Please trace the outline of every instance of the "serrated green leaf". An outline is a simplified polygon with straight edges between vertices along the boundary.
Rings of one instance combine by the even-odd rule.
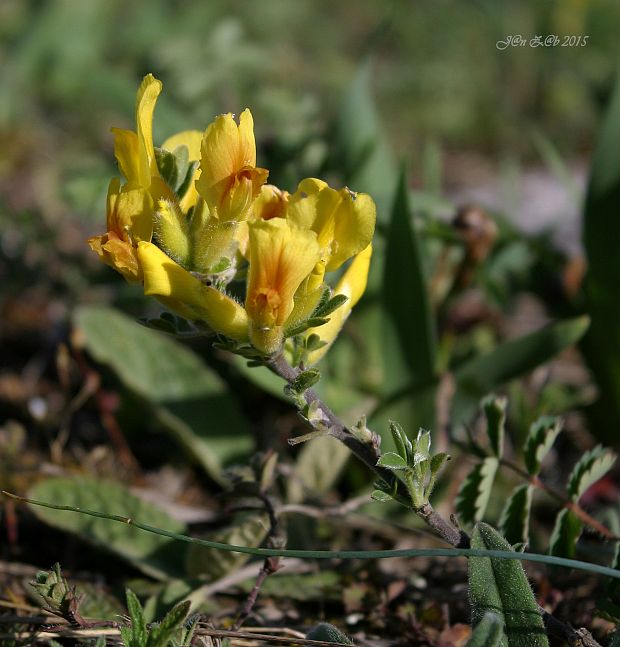
[[[502,511],[499,523],[499,527],[502,534],[510,544],[514,544],[521,543],[525,545],[529,543],[529,525],[533,488],[526,484],[522,484],[514,489]]]
[[[551,448],[562,428],[562,423],[559,418],[550,416],[544,416],[534,422],[530,427],[524,448],[524,461],[529,474],[536,475],[540,470],[542,462]]]
[[[577,502],[587,489],[605,475],[611,468],[616,460],[616,456],[613,452],[598,445],[582,456],[573,469],[569,478],[567,489],[568,494],[573,501]]]
[[[380,456],[377,462],[377,466],[387,468],[387,469],[399,471],[408,469],[408,464],[406,460],[398,454],[393,452],[387,452]]]
[[[487,457],[475,466],[462,483],[456,501],[456,508],[459,518],[465,523],[473,523],[479,521],[483,518],[490,497],[495,476],[499,465],[497,457]]]
[[[154,406],[154,412],[160,422],[176,439],[180,444],[214,479],[222,481],[222,467],[248,454],[253,446],[253,441],[248,432],[247,425],[234,398],[227,390],[225,383],[192,352],[176,341],[152,330],[144,328],[125,315],[111,308],[96,306],[85,306],[77,309],[74,315],[74,324],[86,349],[97,361],[110,367],[126,387]]]
[[[498,647],[505,636],[503,629],[503,619],[496,613],[488,610],[483,616],[479,623],[475,627],[470,638],[465,647]]]
[[[504,635],[498,644],[502,647],[549,647],[543,622],[524,570],[519,561],[485,557],[469,557],[469,594],[473,625],[477,626],[488,612],[496,613],[502,620],[504,627]],[[470,545],[474,549],[511,551],[510,544],[495,530],[485,523],[479,523],[475,526]]]
[[[505,397],[501,397],[491,394],[482,401],[482,408],[486,417],[487,423],[487,433],[489,438],[491,450],[493,451],[494,455],[501,459],[503,454],[503,445],[504,441],[506,412],[507,401]]]
[[[111,522],[107,520],[88,517],[70,512],[52,510],[38,506],[31,506],[32,511],[38,518],[52,526],[75,534],[93,545],[116,554],[149,575],[161,579],[172,576],[180,576],[184,573],[183,559],[186,549],[185,545],[165,537],[143,532],[130,525]],[[137,519],[144,523],[177,533],[182,533],[186,530],[185,525],[172,519],[163,511],[155,506],[136,497],[120,484],[88,478],[55,477],[40,481],[29,490],[28,495],[33,499]]]
[[[557,515],[549,546],[549,554],[556,556],[570,558],[574,558],[575,554],[575,547],[583,528],[583,522],[572,512],[564,507]]]
[[[480,398],[496,389],[503,384],[532,370],[556,356],[562,350],[578,341],[585,333],[589,325],[589,317],[583,316],[557,322],[535,332],[511,341],[505,342],[490,352],[476,357],[457,368],[454,372],[456,387],[452,411],[453,423],[458,424],[469,418],[476,410]]]

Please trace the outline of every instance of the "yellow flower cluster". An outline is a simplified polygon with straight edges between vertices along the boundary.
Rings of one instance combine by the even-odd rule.
[[[353,258],[333,290],[348,300],[331,314],[327,323],[303,333],[307,336],[315,332],[325,344],[310,353],[309,362],[316,363],[332,343],[350,312],[365,290],[377,210],[369,195],[331,188],[323,181],[311,178],[302,181],[293,195],[267,184],[268,171],[257,166],[252,114],[247,108],[241,113],[238,124],[231,113],[217,117],[205,131],[184,131],[166,140],[159,149],[153,146],[152,127],[155,105],[162,88],[161,82],[148,74],[138,90],[136,105],[136,132],[114,128],[115,154],[125,182],[113,178],[109,186],[107,204],[107,232],[87,241],[102,260],[122,274],[128,281],[143,284],[145,294],[157,297],[166,307],[190,320],[204,322],[217,333],[238,342],[248,343],[265,355],[281,351],[287,330],[297,328],[313,314],[325,290],[325,276]],[[240,276],[247,276],[244,306],[227,293],[227,285]]]

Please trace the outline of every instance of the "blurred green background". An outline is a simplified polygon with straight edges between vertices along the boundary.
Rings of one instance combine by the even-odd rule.
[[[332,183],[371,193],[379,205],[379,236],[370,291],[349,334],[326,363],[344,407],[378,397],[378,410],[388,409],[414,384],[427,394],[413,397],[413,423],[435,424],[430,410],[440,374],[497,347],[499,342],[539,328],[544,322],[586,311],[578,261],[571,293],[559,286],[568,263],[581,255],[578,223],[594,141],[611,96],[619,50],[620,5],[614,0],[347,1],[269,0],[260,3],[111,0],[3,0],[0,4],[0,208],[5,362],[21,368],[63,336],[75,304],[111,303],[137,316],[158,310],[89,254],[84,239],[104,229],[104,197],[110,177],[116,173],[110,126],[132,127],[135,93],[143,74],[152,72],[165,83],[155,116],[155,142],[186,128],[204,128],[218,113],[250,107],[254,113],[260,165],[271,169],[270,181],[292,191],[301,177],[319,175]],[[501,227],[499,242],[474,283],[488,307],[462,329],[453,315],[462,295],[441,288],[442,273],[451,262],[454,233],[442,228],[458,206],[472,197],[493,213]],[[418,285],[406,288],[411,308],[395,327],[426,322],[439,340],[421,337],[429,346],[428,373],[392,381],[382,345],[391,334],[377,318],[391,281],[398,281],[399,272],[420,272]],[[400,160],[407,166],[405,181],[420,233],[421,254],[411,266],[384,267],[382,250],[391,217]],[[512,36],[560,36],[558,46],[497,48],[496,43]],[[593,401],[569,384],[570,395],[536,407],[539,412]],[[537,360],[507,369],[483,385],[490,389],[545,360],[544,351]],[[425,309],[412,299],[426,282],[433,292]],[[560,46],[565,36],[589,36],[585,46]],[[390,319],[401,317],[402,304],[386,304]],[[549,226],[563,232],[560,242],[543,230]],[[534,295],[535,308],[523,308],[523,296]],[[482,385],[471,392],[466,412],[483,389]],[[497,322],[504,314],[514,326]],[[537,235],[522,238],[521,229]]]

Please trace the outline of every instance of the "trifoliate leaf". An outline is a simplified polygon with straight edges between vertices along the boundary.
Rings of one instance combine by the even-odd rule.
[[[500,530],[505,538],[512,544],[521,543],[526,545],[529,541],[529,522],[533,490],[531,486],[524,484],[514,489],[505,506],[501,514],[499,525]]]
[[[465,479],[462,484],[456,499],[456,508],[459,518],[465,523],[473,523],[482,519],[486,510],[490,496],[496,472],[498,468],[499,462],[496,457],[488,457],[478,463]]]
[[[584,454],[575,466],[569,478],[567,490],[571,499],[576,502],[585,492],[589,487],[605,475],[611,468],[615,462],[616,456],[613,452],[598,445],[588,452]]]
[[[540,470],[542,462],[552,446],[562,427],[562,422],[560,418],[549,416],[543,416],[533,423],[530,427],[524,448],[524,461],[529,474],[536,475]]]

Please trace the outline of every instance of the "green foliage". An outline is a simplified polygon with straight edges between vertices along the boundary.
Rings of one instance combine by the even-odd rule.
[[[551,448],[562,428],[562,423],[560,419],[552,416],[544,416],[533,423],[530,427],[524,449],[524,461],[527,469],[530,475],[537,475],[540,471],[542,462]]]
[[[46,523],[76,535],[97,547],[115,554],[156,579],[184,574],[183,557],[187,548],[171,539],[142,532],[128,524],[112,523],[104,519],[94,519],[68,512],[53,511],[34,505],[32,510],[36,516]],[[55,477],[42,480],[30,489],[29,493],[32,498],[64,505],[132,518],[173,532],[182,533],[185,529],[185,525],[174,520],[159,508],[136,497],[126,488],[119,484],[87,478],[75,478]]]
[[[309,632],[305,637],[309,640],[314,640],[343,645],[353,645],[354,643],[343,633],[333,625],[326,623],[320,623]]]
[[[481,520],[484,516],[492,491],[494,480],[500,463],[496,457],[486,457],[474,467],[461,484],[456,501],[456,511],[463,523],[473,523]]]
[[[527,484],[521,484],[513,490],[500,516],[499,527],[504,537],[512,544],[520,544],[527,545],[529,542],[529,524],[531,509],[533,491],[533,487]]]
[[[547,647],[548,643],[542,619],[523,568],[518,561],[484,557],[469,557],[469,597],[472,610],[472,625],[477,626],[489,611],[500,617],[504,627],[504,635],[499,644],[503,647]],[[491,527],[483,523],[478,523],[474,529],[470,546],[475,549],[508,551],[512,548],[501,535]]]
[[[439,473],[445,464],[450,458],[446,453],[430,454],[431,440],[430,432],[420,429],[417,438],[413,441],[409,439],[400,425],[391,420],[390,427],[398,453],[392,452],[382,453],[377,461],[377,465],[393,472],[401,478],[406,486],[409,494],[411,504],[416,511],[429,501]],[[384,502],[394,498],[400,499],[391,485],[380,481],[375,484],[376,489],[372,494],[373,499]]]
[[[575,466],[569,478],[567,489],[571,500],[578,501],[588,488],[604,476],[612,467],[616,460],[616,455],[612,452],[599,445],[583,455]]]
[[[87,350],[97,361],[110,367],[124,384],[148,403],[157,419],[189,454],[195,460],[215,479],[222,481],[222,466],[247,453],[253,444],[247,432],[247,423],[241,414],[235,398],[227,390],[224,382],[193,353],[174,340],[139,325],[118,311],[103,307],[85,306],[77,309],[74,315],[74,323]]]
[[[502,618],[495,612],[489,611],[486,612],[473,630],[470,640],[466,643],[466,647],[498,647],[501,643],[502,639],[504,635]]]
[[[570,558],[574,558],[576,544],[581,534],[583,527],[583,522],[570,510],[563,508],[556,517],[555,523],[549,543],[549,554],[557,556]]]
[[[143,609],[136,595],[128,588],[125,593],[130,622],[130,626],[124,626],[120,628],[121,637],[124,647],[170,647],[174,645],[188,645],[192,642],[184,625],[190,606],[190,601],[181,603],[172,608],[160,622],[147,627]]]
[[[75,623],[80,600],[76,594],[76,587],[70,587],[67,581],[62,575],[60,564],[56,563],[50,571],[38,571],[34,580],[30,583],[33,588],[43,600],[49,610],[59,615],[71,623]]]

